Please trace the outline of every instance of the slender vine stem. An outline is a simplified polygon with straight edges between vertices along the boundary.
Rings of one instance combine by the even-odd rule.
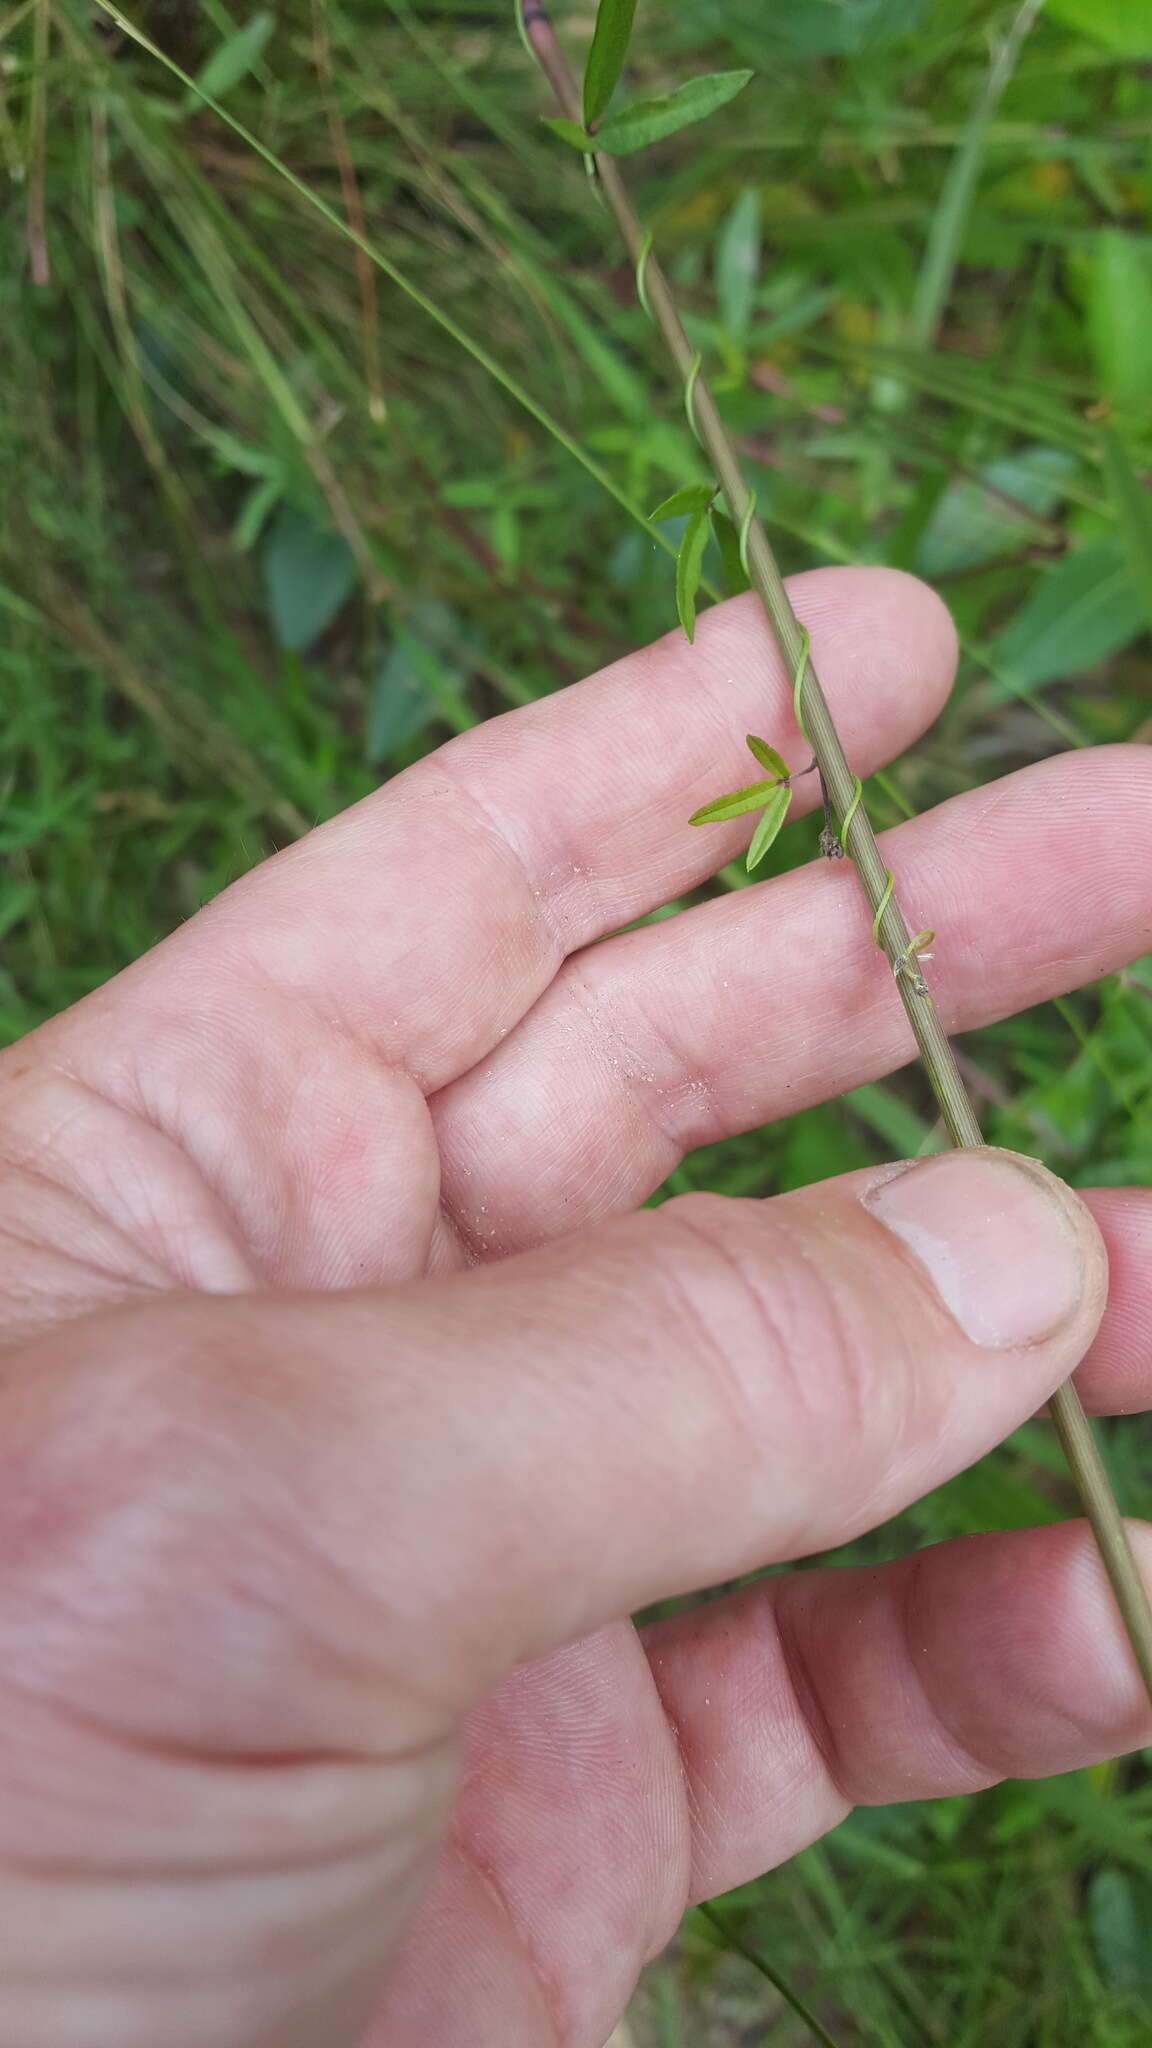
[[[982,1133],[919,961],[929,935],[911,933],[897,900],[894,880],[881,855],[862,798],[861,783],[849,765],[808,650],[808,638],[794,612],[734,446],[710,390],[699,353],[685,331],[669,281],[654,252],[652,236],[637,217],[615,160],[601,151],[590,158],[600,192],[614,218],[635,269],[637,297],[661,335],[680,379],[690,426],[708,458],[737,533],[750,583],[760,598],[794,683],[797,723],[815,754],[824,786],[840,821],[841,839],[858,872],[874,921],[872,933],[891,964],[894,980],[951,1142],[956,1148],[981,1145]],[[1097,1544],[1145,1687],[1152,1701],[1152,1611],[1100,1453],[1074,1384],[1070,1380],[1053,1395],[1049,1411]],[[580,124],[582,109],[579,88],[540,0],[520,0],[519,17],[524,40],[550,84],[563,115]]]

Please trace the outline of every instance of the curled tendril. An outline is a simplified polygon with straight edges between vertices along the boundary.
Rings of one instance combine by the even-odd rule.
[[[862,800],[863,792],[862,784],[859,777],[855,777],[852,796],[842,822],[840,830],[841,845],[847,853],[847,837],[851,823]]]
[[[687,421],[694,436],[699,437],[694,414],[695,387],[702,369],[702,355],[698,350],[692,360],[686,380],[684,399]]]
[[[801,735],[810,747],[811,743],[804,721],[802,710],[802,691],[810,654],[810,635],[808,629],[801,627],[801,644],[795,674],[793,680],[793,705],[795,722]],[[755,500],[754,494],[750,494],[749,504],[754,508]],[[750,513],[746,507],[745,520],[750,523]]]
[[[885,873],[885,883],[881,898],[876,910],[872,927],[873,939],[876,944],[881,944],[880,929],[885,912],[893,896],[895,884],[893,871],[889,868]]]
[[[756,511],[757,499],[755,491],[750,489],[747,494],[738,532],[738,552],[740,562],[746,576],[750,576],[748,560],[748,543],[751,527]]]
[[[647,295],[646,276],[648,263],[652,253],[653,243],[653,234],[650,228],[643,235],[636,263],[635,278],[635,287],[638,300],[643,310],[650,320],[654,318]]]

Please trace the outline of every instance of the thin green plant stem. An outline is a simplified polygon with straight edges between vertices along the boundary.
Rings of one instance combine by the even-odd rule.
[[[695,1910],[721,1936],[728,1947],[746,1961],[771,1983],[788,2005],[807,2026],[823,2048],[838,2048],[838,2044],[813,2011],[780,1973],[766,1958],[744,1941],[710,1903],[700,1902]]]
[[[681,382],[693,429],[710,461],[729,514],[742,539],[745,564],[793,679],[797,723],[812,749],[841,826],[842,841],[855,866],[874,917],[873,935],[885,954],[951,1143],[959,1148],[982,1145],[982,1133],[920,964],[922,934],[912,935],[896,898],[894,878],[882,857],[863,804],[860,781],[849,765],[808,650],[808,637],[794,613],[770,543],[756,515],[755,501],[702,369],[700,357],[684,329],[669,281],[653,252],[651,235],[637,218],[615,160],[601,151],[593,159],[599,187],[638,272],[637,293],[666,345]],[[1074,1385],[1069,1381],[1051,1397],[1050,1413],[1096,1541],[1144,1685],[1152,1701],[1152,1610],[1100,1454]],[[565,117],[580,123],[583,109],[577,84],[539,0],[531,0],[523,15],[527,39]]]

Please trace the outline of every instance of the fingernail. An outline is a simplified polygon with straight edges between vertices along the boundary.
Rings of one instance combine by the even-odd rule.
[[[923,1268],[952,1316],[971,1341],[983,1347],[1012,1347],[1036,1343],[1052,1336],[1077,1308],[1084,1282],[1084,1261],[1068,1198],[1043,1172],[1002,1154],[957,1152],[921,1162],[874,1187],[862,1198],[874,1216],[906,1246]]]

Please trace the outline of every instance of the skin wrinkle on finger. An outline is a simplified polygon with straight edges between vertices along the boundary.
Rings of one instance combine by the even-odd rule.
[[[853,876],[821,862],[603,943],[573,961],[497,1054],[431,1103],[444,1161],[444,1200],[454,1207],[464,1181],[491,1181],[488,1132],[499,1132],[502,1202],[489,1204],[488,1243],[504,1253],[647,1197],[686,1150],[820,1101],[907,1063],[915,1047]],[[932,979],[948,1029],[972,1028],[1122,965],[1152,944],[1152,752],[1131,746],[1057,758],[1013,775],[998,786],[993,813],[982,792],[961,796],[882,838],[907,909],[939,925]],[[581,1164],[582,1207],[554,1172],[551,1148],[534,1112],[542,1100]],[[578,973],[581,1000],[572,1002],[568,982]],[[1086,849],[1073,875],[1068,862],[1074,848]],[[610,1051],[599,1026],[611,1019]],[[985,826],[972,830],[973,806]]]

